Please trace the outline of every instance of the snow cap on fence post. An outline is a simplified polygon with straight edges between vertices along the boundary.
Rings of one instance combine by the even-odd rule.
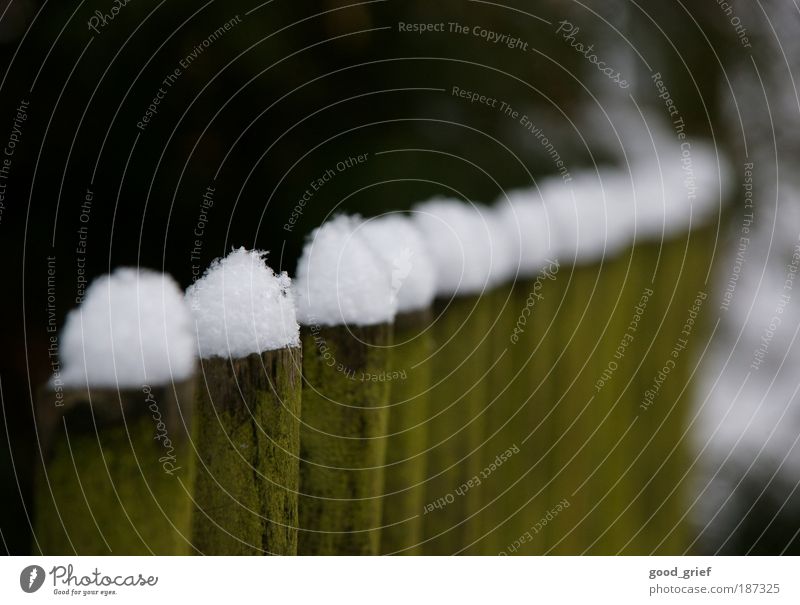
[[[616,171],[588,171],[577,173],[569,183],[564,183],[561,178],[551,177],[544,179],[540,189],[553,237],[556,255],[565,259],[573,259],[577,264],[591,263],[616,256],[633,238],[634,227],[632,207],[617,189]]]
[[[392,288],[392,268],[378,256],[356,230],[362,220],[356,216],[339,215],[314,230],[306,244],[298,264],[294,287],[297,304],[297,316],[301,324],[329,326],[347,324],[364,326],[392,322],[397,310],[397,300]]]
[[[646,130],[637,131],[639,140],[647,140],[647,144],[638,148],[631,154],[627,169],[616,171],[617,194],[634,208],[636,239],[652,240],[675,235],[704,223],[717,211],[730,193],[731,171],[729,161],[713,145],[702,139],[678,139],[667,124],[658,118],[648,117]]]
[[[413,218],[422,234],[436,269],[436,292],[438,296],[467,295],[479,294],[493,285],[491,280],[492,268],[492,248],[489,228],[479,209],[471,204],[463,203],[455,199],[438,197],[414,206]]]
[[[193,373],[195,365],[195,350],[190,313],[179,287],[171,277],[151,270],[132,268],[119,268],[112,273],[96,278],[86,291],[82,305],[69,313],[60,335],[59,348],[62,370],[59,377],[65,386],[112,387],[141,387],[144,383],[155,386],[186,379]]]
[[[356,231],[363,236],[370,246],[390,269],[392,293],[396,298],[398,312],[403,313],[426,308],[431,304],[435,295],[436,283],[435,267],[419,231],[411,219],[404,215],[394,213],[365,220]]]
[[[484,227],[488,236],[489,252],[490,257],[489,280],[490,285],[497,285],[515,280],[518,274],[519,260],[519,251],[513,240],[515,236],[511,231],[501,215],[495,207],[477,206],[476,209],[484,223]]]
[[[540,196],[535,188],[516,190],[502,194],[495,203],[496,212],[504,225],[505,232],[511,249],[511,259],[517,265],[519,277],[526,278],[534,276],[546,265],[551,245],[546,212]]]
[[[186,298],[193,316],[199,354],[201,358],[220,357],[240,358],[270,350],[300,346],[294,299],[290,288],[291,280],[285,272],[277,274],[265,263],[266,252],[246,249],[242,247],[221,258],[214,260],[201,278],[187,289]]]

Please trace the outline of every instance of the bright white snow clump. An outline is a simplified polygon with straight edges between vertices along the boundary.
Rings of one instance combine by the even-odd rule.
[[[634,227],[633,205],[621,194],[617,185],[620,181],[618,171],[611,169],[596,173],[584,172],[576,174],[571,182],[565,184],[560,177],[550,177],[543,179],[540,189],[554,246],[553,254],[566,259],[573,259],[578,263],[596,262],[603,258],[613,257],[633,239]]]
[[[492,286],[492,245],[490,228],[479,210],[473,206],[456,200],[439,197],[420,204],[414,207],[413,219],[420,230],[436,269],[436,285],[437,295],[444,296],[478,294]]]
[[[203,358],[216,357],[240,358],[270,350],[299,346],[299,331],[290,279],[286,273],[276,274],[265,263],[266,252],[247,250],[241,247],[224,258],[214,260],[201,278],[187,289],[186,298],[194,318],[199,355]]]
[[[121,268],[112,273],[95,279],[87,290],[82,305],[69,313],[60,336],[59,353],[62,364],[60,379],[65,386],[114,387],[140,387],[144,384],[159,385],[188,378],[195,369],[195,347],[190,313],[180,289],[170,276],[144,269]]]
[[[365,220],[357,230],[364,237],[372,248],[390,268],[392,293],[397,299],[397,311],[402,313],[421,309],[430,305],[435,295],[436,277],[434,265],[420,233],[410,218],[399,214],[389,214],[377,218]]]
[[[380,257],[357,230],[361,222],[360,217],[340,215],[322,225],[313,231],[299,261],[294,285],[298,319],[302,325],[371,325],[393,321],[397,310],[397,297],[392,287],[392,267]]]
[[[477,210],[483,222],[489,238],[489,246],[491,261],[489,271],[489,285],[496,285],[512,281],[516,278],[520,262],[519,249],[513,242],[514,235],[508,231],[507,226],[502,215],[493,207],[478,206]]]
[[[496,211],[505,228],[505,232],[511,251],[511,260],[518,268],[520,277],[527,278],[532,277],[548,264],[548,256],[551,245],[545,211],[539,193],[534,189],[512,191],[500,196],[495,205]],[[555,255],[551,255],[550,260],[555,259]]]

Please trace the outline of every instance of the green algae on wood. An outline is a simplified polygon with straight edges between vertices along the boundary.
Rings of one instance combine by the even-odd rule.
[[[633,471],[636,488],[634,503],[636,526],[623,550],[627,554],[683,554],[690,541],[685,513],[687,505],[686,483],[689,469],[686,430],[691,382],[688,367],[692,362],[692,349],[702,341],[703,327],[702,312],[706,304],[704,282],[714,243],[711,225],[659,242],[651,242],[641,246],[641,264],[654,292],[636,349],[641,362],[636,379],[635,405],[637,421]],[[699,294],[700,303],[689,339],[681,333]]]
[[[491,369],[486,385],[486,409],[482,419],[484,444],[479,453],[482,467],[479,476],[482,481],[478,490],[480,510],[470,523],[472,530],[468,537],[470,543],[464,553],[471,555],[495,554],[504,547],[507,541],[503,536],[503,528],[506,518],[503,497],[509,482],[511,458],[518,454],[521,437],[518,433],[521,427],[519,411],[526,401],[525,389],[528,385],[519,376],[517,364],[519,360],[512,355],[513,344],[511,338],[525,303],[519,304],[516,288],[512,283],[497,287],[485,295],[492,314],[486,327],[490,337],[488,365]]]
[[[646,554],[675,555],[683,554],[691,541],[687,519],[688,495],[687,488],[690,466],[687,431],[692,383],[691,377],[694,354],[705,338],[705,313],[708,301],[705,282],[714,242],[711,232],[716,225],[708,225],[669,242],[662,248],[664,269],[657,279],[666,298],[662,325],[654,340],[655,358],[651,354],[640,397],[640,416],[651,440],[646,449],[650,452],[648,478],[642,485],[644,550]],[[659,372],[667,373],[659,383]]]
[[[301,349],[296,347],[269,351],[237,359],[211,358],[202,360],[197,392],[195,446],[198,457],[195,502],[192,529],[193,544],[200,553],[210,555],[294,555],[297,551],[301,382]]]
[[[190,448],[187,428],[192,423],[193,383],[189,382],[159,387],[143,385],[141,389],[112,389],[102,388],[64,390],[64,407],[56,409],[47,395],[39,399],[40,425],[47,440],[43,443],[45,465],[37,475],[35,526],[36,540],[43,555],[191,555],[191,524],[194,463]]]
[[[556,521],[547,515],[559,503],[553,488],[553,478],[555,474],[554,444],[557,439],[555,418],[557,410],[555,404],[558,399],[558,376],[555,361],[561,351],[562,343],[555,319],[563,303],[565,287],[561,265],[554,260],[544,267],[534,279],[522,283],[519,289],[520,303],[530,310],[530,316],[514,346],[514,355],[521,358],[523,383],[527,390],[525,407],[521,415],[522,435],[519,446],[522,454],[513,459],[513,474],[507,540],[504,551],[508,554],[540,555],[546,552]]]
[[[626,253],[603,263],[592,308],[598,327],[598,348],[591,364],[590,374],[593,400],[590,412],[589,429],[595,431],[591,445],[592,458],[589,476],[582,488],[589,497],[589,508],[585,520],[585,554],[604,555],[616,554],[633,532],[624,513],[635,494],[633,476],[625,472],[633,456],[631,431],[635,430],[635,406],[630,405],[631,391],[637,360],[632,348],[637,336],[638,326],[645,315],[649,297],[653,292],[648,288],[642,289],[638,280],[633,278],[637,271],[630,249]]]
[[[518,303],[514,284],[507,284],[493,290],[489,294],[494,312],[494,327],[491,331],[491,373],[489,377],[487,400],[490,406],[485,424],[487,441],[485,451],[490,459],[492,452],[504,453],[509,448],[518,448],[522,438],[516,434],[520,425],[518,413],[527,396],[517,388],[520,384],[518,369],[520,359],[513,355],[511,338],[522,308]],[[503,526],[506,519],[506,511],[503,506],[503,492],[508,487],[510,461],[504,456],[491,466],[491,480],[485,481],[481,491],[482,496],[481,527],[485,534],[477,548],[468,549],[469,554],[494,554],[506,546],[507,540],[503,534]]]
[[[395,322],[395,343],[392,349],[391,407],[389,414],[389,433],[386,448],[385,483],[383,506],[383,526],[381,534],[381,554],[421,554],[422,528],[422,513],[425,503],[426,451],[428,444],[428,401],[432,370],[430,357],[433,351],[431,326],[432,313],[429,309],[397,315]]]
[[[655,294],[653,308],[642,345],[643,353],[643,362],[638,376],[639,386],[637,411],[639,420],[637,429],[641,431],[639,450],[640,455],[637,465],[639,524],[632,538],[635,554],[647,555],[653,554],[657,543],[661,540],[665,516],[671,516],[672,512],[664,508],[664,502],[665,486],[656,481],[654,474],[669,452],[668,444],[672,441],[676,430],[681,430],[667,421],[676,400],[670,398],[674,379],[681,380],[673,375],[662,381],[659,375],[667,362],[672,363],[670,351],[679,329],[675,330],[672,324],[679,313],[682,285],[679,278],[682,270],[685,242],[681,238],[650,244],[643,250],[650,259],[649,265],[654,266],[653,279]],[[653,389],[654,379],[660,382],[657,395]]]
[[[589,305],[597,278],[597,266],[574,266],[568,284],[560,284],[565,288],[563,303],[554,319],[560,345],[554,360],[557,390],[553,401],[552,438],[551,492],[554,503],[565,499],[570,503],[569,510],[548,528],[548,548],[545,553],[563,555],[579,555],[586,546],[585,528],[581,525],[589,508],[590,496],[580,487],[591,472],[591,445],[588,439],[592,431],[590,411],[593,400],[590,371],[592,355],[596,354],[597,323]]]
[[[388,431],[390,382],[384,379],[392,371],[391,354],[393,327],[390,323],[370,326],[311,326],[300,329],[303,348],[303,406],[301,436],[300,528],[298,555],[374,555],[380,553],[386,436]]]
[[[484,464],[478,450],[484,438],[491,348],[491,340],[487,331],[492,322],[493,313],[489,297],[458,297],[448,301],[437,300],[434,309],[436,316],[433,326],[436,350],[433,357],[433,381],[430,397],[431,406],[429,435],[428,472],[423,520],[424,534],[423,553],[430,555],[448,555],[460,552],[475,534],[478,517],[473,515],[480,509],[480,489],[475,480]]]
[[[692,401],[697,395],[695,382],[703,352],[707,348],[712,332],[707,279],[711,270],[717,244],[717,223],[712,222],[691,232],[687,253],[690,267],[699,267],[703,270],[688,270],[681,307],[683,311],[681,334],[687,341],[677,368],[680,378],[679,388],[675,391],[676,404],[672,423],[680,429],[673,436],[674,458],[665,465],[667,475],[659,477],[665,484],[673,486],[665,497],[665,505],[672,513],[664,525],[664,533],[661,543],[657,545],[656,551],[668,554],[693,554],[688,546],[696,540],[696,534],[688,521],[691,495],[692,461],[688,432],[692,413],[696,411]],[[692,311],[693,324],[687,335],[683,333]]]
[[[500,499],[501,513],[503,520],[493,553],[518,554],[542,554],[545,549],[545,528],[539,523],[549,508],[550,457],[547,452],[552,442],[552,406],[555,390],[553,362],[558,344],[552,320],[561,301],[561,291],[557,280],[558,266],[554,261],[534,278],[516,283],[514,290],[516,305],[510,350],[518,373],[512,385],[517,399],[510,419],[504,430],[503,442],[513,442],[521,451],[508,461],[502,488],[507,492]]]

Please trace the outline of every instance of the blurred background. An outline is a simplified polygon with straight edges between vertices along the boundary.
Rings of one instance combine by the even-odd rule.
[[[733,195],[721,226],[715,301],[734,282],[735,294],[703,355],[694,430],[696,499],[686,505],[699,537],[692,547],[698,554],[800,553],[800,471],[797,332],[800,327],[800,304],[791,293],[784,304],[786,274],[800,235],[800,187],[794,167],[800,153],[800,101],[793,76],[800,67],[800,13],[795,3],[780,0],[686,3],[675,0],[512,1],[435,3],[411,0],[287,2],[150,2],[0,0],[0,145],[6,146],[6,174],[0,173],[0,241],[5,292],[0,298],[2,421],[0,456],[2,550],[16,555],[30,552],[31,469],[39,454],[30,401],[51,372],[50,338],[92,278],[123,264],[166,270],[186,288],[213,259],[240,245],[270,250],[269,264],[292,273],[306,234],[337,210],[373,215],[442,193],[490,203],[505,190],[532,185],[531,178],[606,165],[624,166],[647,133],[640,124],[671,120],[652,74],[660,74],[690,136],[711,140],[730,165]],[[761,368],[741,381],[779,305],[783,309]],[[502,108],[527,116],[553,146],[546,145]],[[411,31],[407,24],[443,24],[431,31]],[[475,103],[452,91],[478,93]],[[613,70],[601,73],[597,57]]]

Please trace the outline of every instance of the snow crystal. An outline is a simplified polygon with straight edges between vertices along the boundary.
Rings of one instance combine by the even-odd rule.
[[[215,260],[200,279],[187,289],[186,295],[194,320],[199,353],[202,358],[217,357],[239,358],[264,351],[299,346],[299,333],[290,279],[285,272],[277,275],[265,263],[266,252],[247,250],[241,247],[224,258]]]

